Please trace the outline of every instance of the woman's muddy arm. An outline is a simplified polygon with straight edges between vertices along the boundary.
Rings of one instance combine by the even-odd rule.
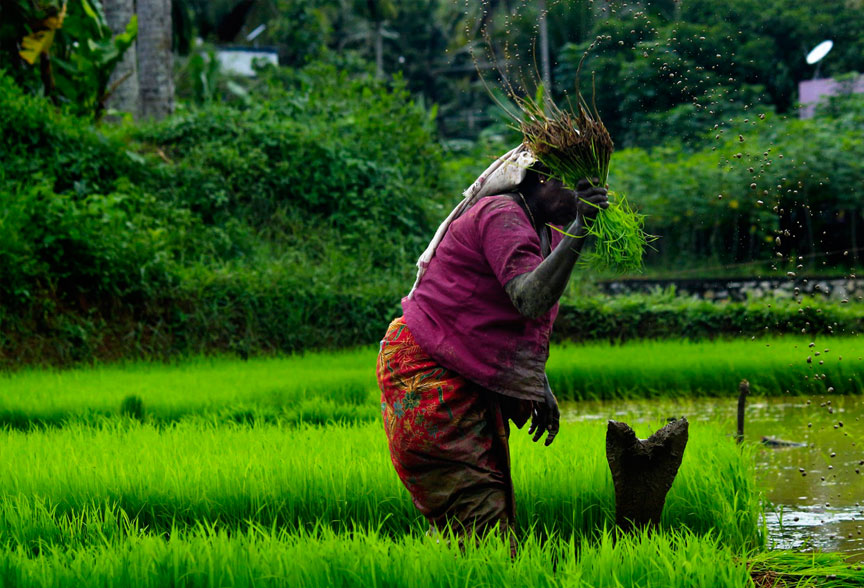
[[[561,297],[568,282],[574,265],[578,259],[586,238],[583,218],[580,213],[576,219],[565,231],[571,236],[566,235],[555,249],[532,271],[515,277],[505,285],[505,290],[519,313],[527,317],[535,319],[547,313]]]

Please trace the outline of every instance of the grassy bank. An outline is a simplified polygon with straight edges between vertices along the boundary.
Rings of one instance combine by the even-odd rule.
[[[169,422],[192,416],[240,422],[324,423],[334,421],[366,421],[378,419],[378,394],[374,371],[376,349],[363,347],[355,350],[243,361],[232,358],[199,359],[172,364],[142,362],[58,371],[30,369],[0,376],[0,424],[23,429],[35,424],[58,425],[68,420],[92,421],[126,412],[150,422]],[[704,341],[641,341],[618,345],[603,343],[553,346],[547,371],[554,391],[561,400],[655,397],[735,396],[740,379],[749,379],[755,394],[818,394],[833,386],[835,393],[860,393],[864,388],[864,339],[837,336],[812,339],[797,337]]]
[[[769,332],[773,335],[802,336],[853,335],[864,330],[864,304],[854,299],[845,304],[820,298],[757,298],[742,302],[714,302],[691,297],[677,296],[671,291],[648,294],[633,294],[617,296],[569,296],[562,302],[552,335],[559,341],[581,341],[604,340],[618,342],[645,339],[673,339],[710,340],[720,337],[761,336]]]
[[[250,523],[296,529],[320,523],[339,530],[370,526],[392,535],[427,530],[392,468],[383,429],[378,423],[329,427],[221,426],[188,422],[165,428],[120,421],[97,427],[78,425],[32,433],[9,431],[0,434],[0,519],[0,537],[18,537],[23,544],[70,540],[70,520],[96,521],[97,527],[113,527],[97,521],[135,519],[152,533],[205,524],[234,528]],[[519,526],[523,532],[534,526],[538,533],[590,535],[613,520],[613,493],[605,455],[605,426],[600,423],[566,423],[551,448],[531,443],[525,431],[514,430],[512,444],[513,478],[517,496]],[[748,452],[742,454],[723,430],[695,423],[681,470],[669,496],[663,518],[665,526],[718,535],[729,545],[748,547],[761,543],[758,516],[760,505]]]
[[[707,396],[736,396],[738,383],[743,379],[749,380],[754,393],[767,395],[824,393],[829,387],[839,394],[864,392],[864,338],[828,336],[809,338],[789,336],[691,342],[679,340],[634,342],[621,345],[606,344],[566,345],[553,347],[547,370],[553,389],[565,398],[582,399]]]
[[[347,272],[332,279],[306,278],[280,259],[257,271],[228,266],[215,277],[199,271],[182,276],[168,297],[116,309],[111,316],[97,320],[83,319],[74,311],[43,317],[47,310],[40,307],[26,312],[0,304],[0,367],[18,369],[23,365],[68,366],[127,359],[193,358],[202,354],[230,354],[234,356],[269,356],[280,353],[343,348],[377,343],[392,318],[400,313],[399,300],[406,292],[386,280],[376,282],[373,275],[349,279]],[[653,339],[711,340],[720,337],[759,336],[769,331],[774,335],[809,336],[851,335],[864,330],[864,303],[839,304],[822,300],[756,300],[744,303],[717,303],[662,294],[613,297],[597,296],[573,298],[562,303],[552,336],[557,342],[626,341]],[[346,290],[345,281],[359,284]],[[351,260],[344,259],[344,267],[351,267]]]

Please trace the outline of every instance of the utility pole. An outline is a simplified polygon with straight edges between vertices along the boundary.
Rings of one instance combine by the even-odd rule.
[[[541,56],[541,72],[543,85],[547,96],[551,97],[552,93],[551,72],[547,15],[546,0],[539,0],[538,4],[540,12],[539,23],[540,46]]]

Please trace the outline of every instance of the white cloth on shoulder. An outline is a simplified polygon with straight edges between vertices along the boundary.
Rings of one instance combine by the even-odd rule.
[[[438,228],[431,241],[418,260],[417,264],[418,270],[415,282],[408,296],[410,300],[445,234],[451,223],[460,216],[481,198],[488,196],[514,192],[525,177],[529,167],[536,162],[536,158],[523,143],[499,158],[485,170],[469,188],[463,192],[464,198],[451,212]]]

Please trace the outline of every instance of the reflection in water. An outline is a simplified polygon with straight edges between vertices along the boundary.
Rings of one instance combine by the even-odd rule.
[[[746,412],[745,440],[759,442],[764,438],[804,443],[803,448],[763,445],[757,456],[757,479],[766,490],[766,496],[770,503],[766,515],[770,543],[781,548],[816,546],[827,551],[844,551],[854,560],[864,561],[864,399],[859,396],[827,396],[801,397],[750,398]],[[657,400],[564,403],[561,409],[565,420],[622,420],[632,423],[656,423],[673,416],[685,416],[693,423],[710,421],[727,425],[731,435],[735,432],[736,396],[721,399]]]

